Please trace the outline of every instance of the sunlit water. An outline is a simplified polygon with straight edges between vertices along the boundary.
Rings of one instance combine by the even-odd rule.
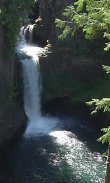
[[[38,55],[42,52],[42,48],[30,45],[28,45],[25,41],[23,37],[17,47],[17,48],[22,64],[23,68],[24,88],[24,103],[25,111],[27,115],[28,119],[28,125],[25,133],[22,138],[14,148],[5,156],[5,160],[3,159],[2,165],[0,170],[1,174],[0,181],[2,183],[83,183],[104,183],[105,163],[99,152],[103,151],[98,147],[94,133],[82,127],[77,121],[74,120],[70,121],[68,117],[66,120],[57,118],[51,117],[42,116],[41,112],[40,99],[40,94],[41,86],[39,70],[39,59]],[[67,129],[67,123],[71,127],[71,131]]]
[[[62,118],[57,123],[56,127],[49,123],[52,129],[46,129],[43,133],[43,130],[46,125],[40,126],[35,126],[38,127],[35,134],[28,133],[28,136],[23,136],[21,140],[18,143],[11,151],[8,155],[5,156],[5,160],[2,162],[2,166],[0,170],[1,174],[1,183],[60,183],[104,183],[104,178],[105,164],[99,152],[103,152],[100,147],[96,142],[96,139],[94,138],[95,134],[82,128],[78,125],[74,126],[73,131],[67,131],[65,127]],[[66,123],[69,123],[68,119]]]

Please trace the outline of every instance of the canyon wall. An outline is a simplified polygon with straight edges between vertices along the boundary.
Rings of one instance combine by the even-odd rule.
[[[44,49],[44,53],[40,57],[40,64],[42,84],[43,85],[42,90],[41,99],[42,97],[42,104],[43,108],[47,113],[51,112],[54,114],[63,114],[72,115],[77,117],[81,117],[81,121],[87,121],[86,126],[95,129],[99,129],[107,125],[108,118],[102,117],[102,113],[94,116],[89,115],[91,112],[89,107],[85,103],[93,98],[100,98],[109,96],[109,90],[108,86],[109,80],[105,75],[101,65],[109,65],[109,55],[103,51],[103,40],[99,39],[89,41],[84,39],[80,33],[75,37],[69,37],[65,40],[59,40],[57,38],[61,31],[57,28],[54,23],[56,18],[64,18],[62,14],[66,6],[71,4],[74,1],[68,0],[50,0],[39,0],[39,13],[40,19],[35,20],[35,26],[33,39],[37,37],[37,36],[45,42],[44,46],[48,44]],[[40,24],[41,29],[39,29],[39,22]],[[36,44],[38,39],[35,39]],[[97,124],[95,127],[94,123]]]
[[[44,46],[47,44],[49,45],[44,49],[45,54],[40,57],[41,72],[42,74],[43,89],[44,87],[42,94],[44,102],[45,101],[51,100],[57,97],[61,97],[68,96],[74,100],[74,99],[78,92],[79,92],[79,95],[82,95],[81,91],[77,92],[79,85],[79,89],[85,88],[81,86],[81,84],[88,88],[89,83],[93,84],[97,78],[100,79],[105,74],[102,68],[102,64],[109,65],[109,58],[107,54],[108,53],[104,53],[102,44],[100,39],[89,41],[84,39],[81,34],[77,34],[76,37],[70,37],[65,40],[59,40],[58,35],[60,34],[60,30],[56,27],[54,22],[56,18],[64,18],[62,14],[66,6],[70,5],[74,1],[68,0],[50,0],[52,1],[46,0],[38,0],[37,6],[39,7],[39,18],[35,20],[34,24],[33,33],[33,40],[37,43],[44,40]],[[86,100],[86,98],[82,101]]]
[[[11,54],[10,47],[8,47],[6,40],[6,25],[4,26],[5,25],[1,23],[0,26],[0,149],[2,146],[6,146],[19,130],[25,123],[26,118],[24,113],[23,104],[20,98],[18,99],[19,92],[18,87],[20,80],[19,64],[15,54]],[[0,7],[4,6],[3,5],[6,1],[2,0],[1,2],[0,0]],[[10,53],[9,55],[6,53]]]
[[[55,24],[55,18],[61,18],[65,7],[70,4],[71,4],[71,2],[67,0],[61,0],[63,1],[57,0],[38,0],[36,4],[36,8],[34,10],[34,17],[33,15],[34,22],[32,21],[34,25],[33,32],[33,42],[36,43],[36,41],[39,45],[39,41],[43,46],[46,45],[47,41],[48,40],[52,42],[56,42],[56,40],[58,33]]]

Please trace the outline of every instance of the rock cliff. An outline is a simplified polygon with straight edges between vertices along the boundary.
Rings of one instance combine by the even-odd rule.
[[[102,56],[100,53],[103,54],[103,49],[101,46],[101,40],[90,41],[86,41],[81,34],[80,34],[75,37],[71,37],[66,40],[58,40],[59,31],[55,25],[55,18],[63,18],[62,14],[66,6],[71,4],[74,1],[68,0],[50,0],[52,1],[46,0],[38,0],[36,6],[39,7],[39,18],[35,20],[33,31],[33,40],[36,44],[40,40],[43,44],[43,39],[45,44],[48,39],[48,46],[44,49],[44,53],[47,49],[47,53],[46,53],[40,57],[41,72],[43,84],[43,89],[44,87],[42,94],[44,102],[45,101],[51,100],[57,97],[63,97],[68,96],[73,99],[75,98],[78,92],[81,97],[81,91],[77,92],[78,88],[81,89],[87,88],[91,86],[87,86],[90,82],[91,84],[95,82],[96,78],[103,77],[104,71],[103,73],[102,64],[106,64],[109,65],[109,59],[106,54]],[[81,84],[85,86],[83,88]],[[88,97],[91,98],[92,96]]]
[[[91,100],[91,98],[97,98],[108,97],[109,91],[107,87],[107,79],[102,68],[102,64],[109,65],[109,58],[107,54],[103,50],[103,46],[101,44],[101,40],[95,39],[97,40],[88,41],[84,39],[81,33],[77,35],[73,38],[72,36],[67,39],[62,41],[57,39],[58,35],[59,35],[60,31],[56,28],[54,23],[56,18],[61,18],[63,17],[62,13],[67,5],[69,5],[74,1],[68,0],[50,0],[52,1],[46,0],[39,0],[37,5],[39,6],[39,13],[40,19],[35,21],[34,34],[33,38],[36,43],[37,41],[36,37],[45,41],[45,46],[47,40],[49,39],[48,46],[44,48],[44,54],[40,58],[40,64],[42,80],[43,87],[42,92],[42,103],[44,106],[45,111],[49,112],[51,111],[57,113],[61,113],[69,115],[77,116],[78,117],[87,114],[89,119],[95,117],[91,117],[90,112],[91,114],[90,108],[87,107],[85,103],[86,102]],[[107,125],[105,125],[106,118],[96,117],[97,125],[97,129]],[[94,129],[94,120],[86,125]],[[102,81],[104,84],[103,86],[101,85]],[[41,22],[40,26],[37,25]],[[86,121],[88,121],[85,116]],[[85,109],[85,112],[82,110]]]
[[[33,29],[32,34],[33,34],[32,39],[33,42],[43,46],[47,44],[47,40],[51,41],[52,42],[56,42],[56,40],[58,32],[55,25],[55,18],[57,17],[61,18],[65,7],[70,4],[71,4],[71,1],[65,0],[59,1],[61,0],[38,0],[36,4],[34,9],[33,10],[33,14],[30,15],[32,16],[29,16],[33,25]]]
[[[21,102],[22,104],[22,102],[18,100],[17,95],[18,97],[18,93],[17,89],[20,78],[19,67],[16,65],[19,65],[17,60],[15,56],[13,55],[8,56],[6,53],[7,53],[7,50],[10,51],[10,48],[7,46],[6,41],[6,29],[3,27],[5,26],[1,24],[0,27],[0,149],[2,145],[4,146],[8,145],[7,144],[11,139],[19,130],[24,123],[25,125],[25,116],[23,108]],[[0,7],[2,7],[5,2],[5,0],[1,0],[3,1],[0,1]],[[15,87],[16,84],[16,89]]]

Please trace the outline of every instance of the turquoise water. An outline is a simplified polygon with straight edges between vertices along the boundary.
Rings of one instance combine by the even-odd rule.
[[[4,158],[0,164],[1,168],[0,170],[1,174],[0,179],[0,183],[83,183],[104,183],[105,167],[105,163],[100,153],[103,153],[103,148],[96,141],[95,133],[84,128],[80,126],[77,122],[72,127],[72,121],[67,120],[63,124],[63,120],[60,119],[57,124],[54,128],[45,133],[42,132],[27,136],[25,134],[22,138]],[[72,130],[71,130],[66,127],[70,125]]]
[[[28,119],[28,125],[25,132],[20,141],[16,144],[12,150],[8,151],[0,161],[0,183],[104,183],[105,167],[105,163],[100,153],[103,153],[103,148],[96,142],[97,136],[96,138],[95,133],[85,128],[76,120],[68,118],[56,118],[47,116],[43,116],[41,112],[40,93],[41,88],[39,68],[39,54],[42,49],[37,46],[33,46],[26,43],[23,34],[22,38],[17,47],[18,55],[25,55],[25,57],[20,57],[23,69],[24,89],[24,106]]]

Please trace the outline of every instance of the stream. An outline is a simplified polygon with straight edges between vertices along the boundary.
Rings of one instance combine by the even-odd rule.
[[[105,162],[100,154],[103,153],[103,148],[100,144],[96,142],[96,136],[94,132],[82,126],[80,122],[74,119],[67,117],[61,117],[43,116],[41,112],[40,96],[41,90],[41,84],[39,64],[39,55],[42,51],[42,48],[28,44],[26,42],[22,34],[22,38],[19,42],[17,47],[17,51],[21,61],[23,70],[24,90],[24,106],[26,114],[28,118],[28,124],[25,132],[21,138],[9,152],[5,154],[3,158],[0,162],[0,183],[103,183],[105,174]]]

